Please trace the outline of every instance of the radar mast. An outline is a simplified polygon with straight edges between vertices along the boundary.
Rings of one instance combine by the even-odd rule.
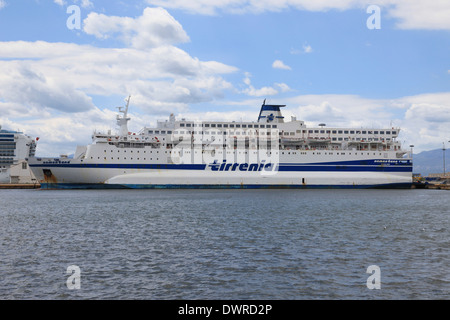
[[[129,96],[126,101],[127,102],[125,108],[125,110],[123,109],[124,107],[117,107],[120,113],[124,114],[122,116],[118,113],[116,120],[117,118],[117,123],[120,129],[119,133],[121,135],[120,136],[124,137],[128,136],[128,122],[130,119],[128,116],[129,103],[130,103],[131,96]]]

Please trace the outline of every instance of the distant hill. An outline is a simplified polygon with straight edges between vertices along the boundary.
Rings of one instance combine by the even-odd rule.
[[[443,149],[434,149],[436,150],[425,151],[413,155],[413,173],[419,173],[423,176],[426,176],[431,173],[443,173]],[[445,154],[446,172],[450,172],[450,149],[446,149]]]

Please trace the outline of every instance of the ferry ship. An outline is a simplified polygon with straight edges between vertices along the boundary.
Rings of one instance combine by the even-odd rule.
[[[294,117],[287,122],[281,112],[285,105],[262,104],[258,118],[254,122],[232,121],[191,121],[184,119],[176,119],[172,113],[168,120],[160,121],[153,127],[144,127],[139,133],[128,132],[129,97],[126,106],[118,108],[117,123],[119,129],[117,134],[93,132],[91,144],[77,147],[73,157],[61,156],[57,158],[31,158],[29,163],[42,188],[410,188],[412,183],[412,153],[403,149],[398,139],[400,128],[387,127],[378,129],[368,128],[337,128],[320,124],[316,127],[309,127]]]
[[[0,184],[23,184],[34,183],[35,179],[30,170],[26,161],[29,157],[34,157],[36,148],[36,140],[26,135],[22,132],[17,131],[5,130],[0,125]]]

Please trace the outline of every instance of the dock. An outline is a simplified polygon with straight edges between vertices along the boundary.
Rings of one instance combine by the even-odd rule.
[[[428,184],[423,188],[428,189],[446,190],[450,190],[450,185],[446,184]]]
[[[430,174],[426,177],[423,177],[419,174],[413,174],[413,180],[412,189],[427,189],[446,190],[450,190],[450,174]]]

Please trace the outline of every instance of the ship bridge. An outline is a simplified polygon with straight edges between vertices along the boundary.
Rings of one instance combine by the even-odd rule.
[[[280,108],[285,107],[285,105],[266,105],[264,99],[264,102],[261,108],[258,120],[259,123],[284,123],[284,118],[282,115]]]

